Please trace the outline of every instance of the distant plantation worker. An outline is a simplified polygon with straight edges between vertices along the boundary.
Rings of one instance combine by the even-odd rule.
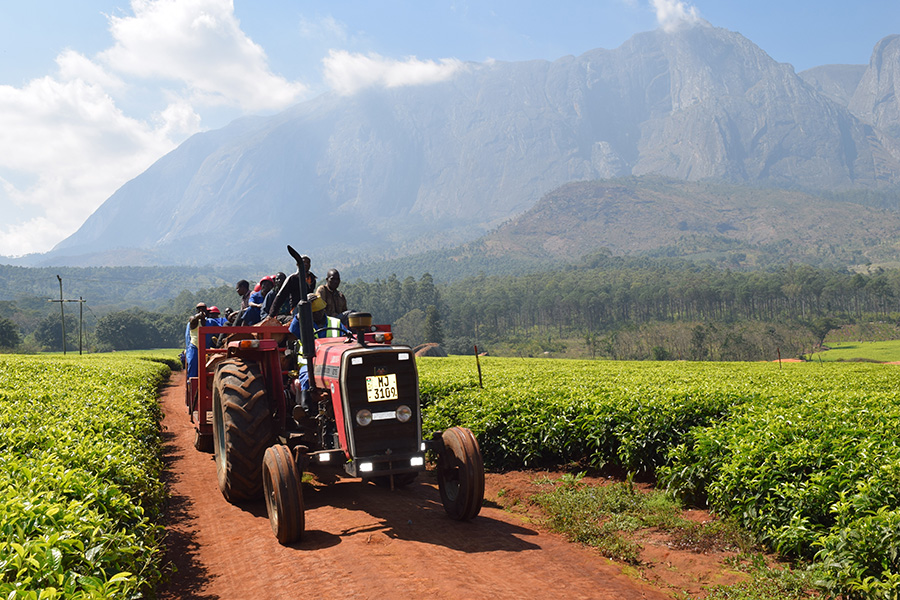
[[[248,308],[243,312],[242,325],[254,325],[260,322],[264,317],[262,311],[264,304],[265,296],[274,286],[274,282],[272,278],[267,276],[260,280],[260,290],[256,292],[251,293],[248,303]]]
[[[327,273],[325,283],[316,290],[316,294],[325,301],[326,307],[326,312],[328,316],[339,317],[347,311],[347,303],[344,294],[338,290],[341,281],[339,273],[337,269],[330,269]]]
[[[188,323],[188,331],[189,343],[186,349],[186,358],[188,369],[188,377],[197,377],[198,371],[198,356],[199,334],[199,328],[201,324],[205,324],[205,320],[208,315],[208,310],[205,304],[201,302],[196,305],[196,312],[190,319]]]

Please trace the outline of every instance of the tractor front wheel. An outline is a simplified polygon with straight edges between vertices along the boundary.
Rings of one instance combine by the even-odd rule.
[[[262,468],[264,453],[273,440],[273,424],[266,392],[265,382],[258,364],[254,362],[246,362],[239,358],[232,358],[222,362],[216,372],[213,394],[213,443],[219,488],[229,502],[258,499],[263,493]]]
[[[468,428],[452,427],[442,433],[443,447],[438,455],[437,466],[438,483],[441,499],[445,510],[450,517],[457,520],[471,520],[479,513],[484,498],[484,472],[482,456],[476,438]]]
[[[302,536],[305,526],[304,504],[301,487],[301,476],[288,446],[280,444],[269,447],[264,455],[262,475],[267,511],[272,529],[281,545],[288,545],[298,541]]]

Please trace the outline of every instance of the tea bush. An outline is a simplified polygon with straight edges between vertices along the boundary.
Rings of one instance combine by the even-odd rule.
[[[0,355],[0,596],[7,598],[137,598],[149,594],[159,577],[161,527],[156,522],[162,503],[158,387],[169,376],[169,368],[163,363],[110,355],[77,357]]]
[[[895,439],[900,427],[900,369],[891,365],[820,363],[649,363],[488,358],[482,361],[486,385],[478,389],[473,358],[419,360],[421,379],[434,390],[425,414],[425,429],[439,430],[454,424],[465,424],[476,433],[488,466],[497,469],[572,463],[595,467],[614,465],[632,473],[658,477],[660,483],[689,502],[708,505],[718,513],[736,518],[761,541],[786,556],[811,560],[826,568],[829,590],[846,598],[896,598],[900,593],[900,446]]]

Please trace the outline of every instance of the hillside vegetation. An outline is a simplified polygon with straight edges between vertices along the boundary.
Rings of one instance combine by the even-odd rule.
[[[514,256],[534,260],[571,262],[605,248],[616,255],[678,256],[743,268],[757,268],[794,262],[833,267],[900,261],[900,215],[897,211],[900,192],[827,194],[731,185],[709,182],[685,182],[653,177],[631,178],[571,183],[549,193],[530,210],[508,222],[475,244],[489,256]]]

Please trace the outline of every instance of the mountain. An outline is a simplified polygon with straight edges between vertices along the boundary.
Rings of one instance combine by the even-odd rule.
[[[798,74],[804,81],[818,91],[844,107],[848,106],[850,101],[867,69],[866,65],[849,65],[837,64],[816,67],[803,71]]]
[[[411,254],[470,241],[534,206],[543,195],[566,183],[649,173],[688,181],[713,180],[743,184],[823,189],[878,188],[900,184],[900,149],[896,111],[884,99],[897,68],[896,39],[883,39],[846,106],[773,59],[742,35],[707,25],[667,33],[660,30],[636,35],[614,51],[601,49],[553,61],[471,64],[446,81],[429,85],[367,90],[351,96],[325,95],[268,118],[241,119],[222,129],[196,135],[119,189],[72,235],[39,260],[47,264],[123,264],[123,260],[162,264],[284,264],[287,242],[315,257],[317,263],[344,264]]]
[[[881,209],[793,190],[770,189],[706,182],[686,182],[653,176],[566,184],[547,195],[534,207],[461,250],[458,255],[507,256],[546,262],[574,262],[583,256],[605,249],[616,255],[672,256],[730,261],[734,266],[758,267],[767,264],[793,261],[829,266],[900,261],[900,212]]]
[[[892,35],[881,40],[875,47],[869,65],[849,102],[848,107],[857,117],[896,139],[900,139],[900,35]]]

